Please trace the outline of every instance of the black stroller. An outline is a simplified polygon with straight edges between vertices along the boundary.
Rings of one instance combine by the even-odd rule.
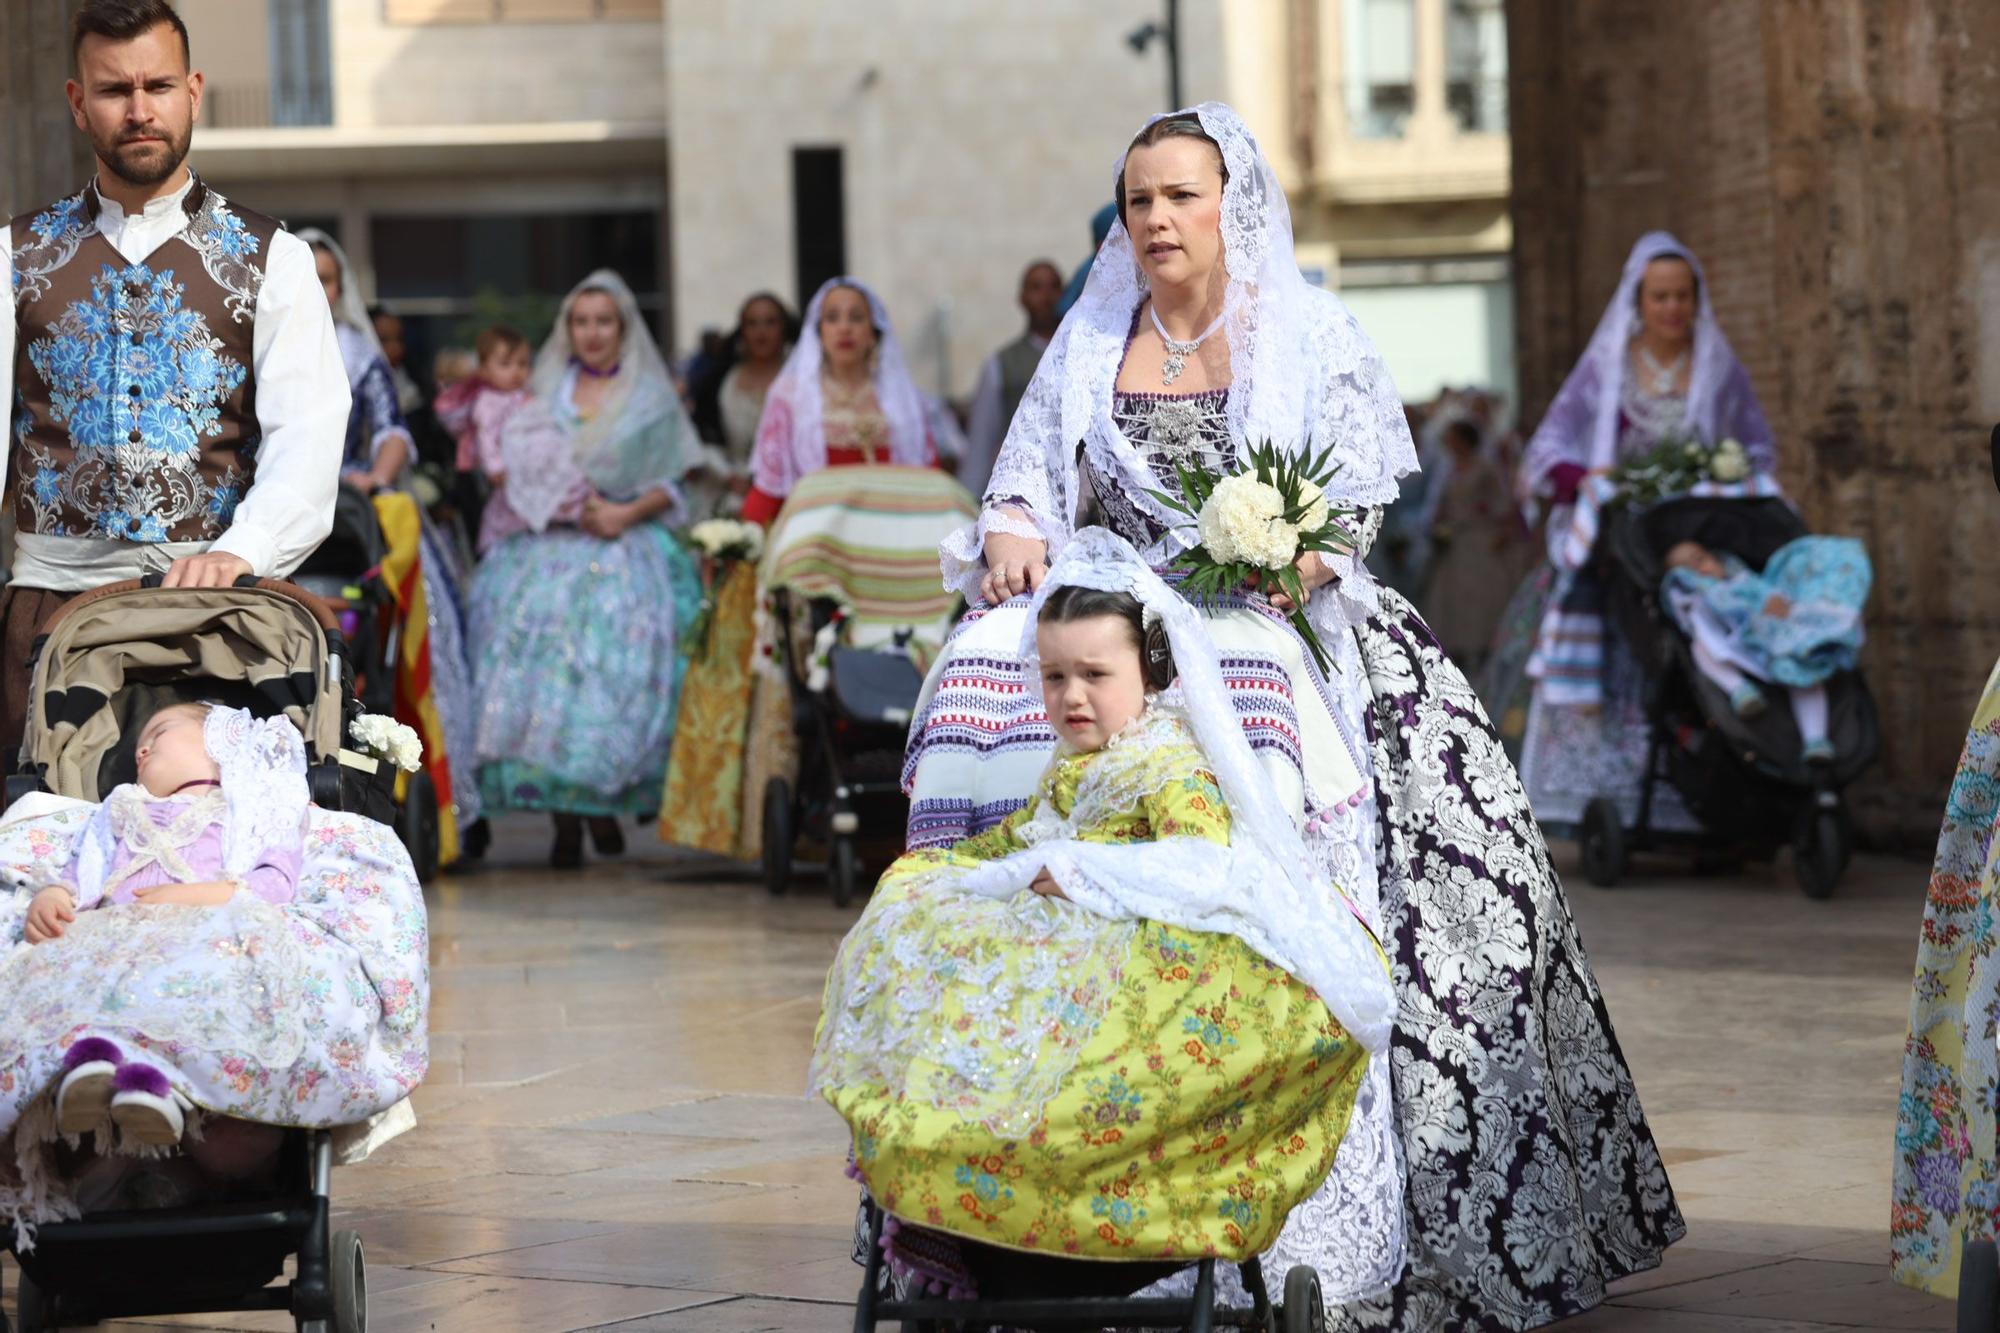
[[[1198,1260],[1191,1294],[1152,1296],[1135,1294],[1189,1266],[1178,1262],[1110,1262],[1025,1254],[968,1242],[960,1250],[981,1292],[973,1299],[930,1296],[901,1299],[889,1295],[880,1242],[886,1217],[872,1200],[864,1204],[862,1243],[867,1245],[865,1277],[856,1309],[855,1329],[872,1330],[885,1321],[900,1321],[904,1330],[1013,1328],[1041,1331],[1138,1327],[1207,1333],[1215,1329],[1257,1330],[1261,1333],[1323,1333],[1327,1323],[1319,1276],[1310,1266],[1295,1266],[1287,1273],[1280,1303],[1272,1302],[1259,1260],[1254,1256],[1237,1266],[1249,1308],[1230,1304],[1217,1293],[1216,1258]]]
[[[86,593],[54,614],[37,641],[32,708],[18,771],[7,779],[8,804],[39,790],[90,801],[137,775],[134,750],[143,719],[166,703],[206,699],[294,720],[305,737],[313,802],[325,808],[351,810],[390,824],[396,817],[385,770],[343,751],[342,738],[357,711],[347,648],[331,609],[294,585],[249,579],[224,589],[161,589],[155,576]],[[34,1247],[16,1256],[21,1269],[16,1311],[18,1333],[39,1333],[113,1318],[212,1311],[288,1310],[301,1330],[359,1333],[366,1327],[365,1260],[357,1233],[329,1229],[331,1130],[287,1129],[268,1183],[199,1205],[95,1213],[39,1228]],[[291,1282],[270,1286],[293,1255],[298,1262]]]
[[[848,906],[864,878],[859,838],[864,828],[902,829],[909,813],[900,780],[908,729],[923,683],[923,675],[907,650],[908,635],[882,651],[833,645],[818,670],[797,651],[785,654],[784,666],[801,754],[798,788],[778,776],[768,780],[762,804],[762,871],[767,888],[774,895],[785,893],[793,877],[795,844],[802,835],[827,847],[830,888],[835,905]],[[771,612],[780,644],[795,644],[801,623],[816,636],[831,626],[837,632],[838,607],[827,599],[805,599],[783,589],[771,593]]]
[[[396,663],[400,640],[395,601],[382,572],[387,546],[372,501],[352,486],[343,485],[338,489],[333,526],[327,538],[295,573],[294,582],[327,603],[342,623],[354,664],[356,693],[363,711],[382,716],[394,716]],[[420,882],[429,883],[438,872],[440,811],[435,783],[430,773],[421,770],[410,775],[401,800],[396,805],[394,825],[417,870]]]
[[[1648,506],[1620,506],[1607,512],[1592,556],[1605,590],[1607,630],[1623,636],[1643,674],[1650,739],[1636,826],[1626,828],[1617,801],[1601,795],[1586,806],[1579,832],[1583,872],[1596,885],[1609,888],[1620,881],[1630,853],[1681,843],[1705,855],[1724,850],[1766,855],[1789,844],[1801,888],[1814,899],[1832,895],[1852,852],[1852,827],[1841,791],[1875,760],[1881,740],[1873,697],[1859,671],[1844,672],[1828,680],[1828,738],[1835,749],[1831,762],[1809,764],[1800,756],[1804,745],[1788,708],[1773,706],[1749,721],[1737,715],[1726,693],[1696,668],[1689,640],[1660,596],[1666,553],[1679,542],[1694,541],[1760,569],[1780,547],[1808,533],[1798,515],[1781,499],[1674,498]],[[1669,782],[1704,828],[1700,834],[1676,834],[1652,827],[1652,815],[1659,782]]]

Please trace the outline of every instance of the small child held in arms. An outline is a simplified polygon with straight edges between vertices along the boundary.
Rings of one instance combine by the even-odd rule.
[[[1047,575],[1033,632],[1043,697],[1058,746],[1028,805],[985,834],[896,860],[841,948],[828,980],[809,1081],[851,1128],[856,1175],[897,1224],[887,1242],[891,1265],[924,1281],[965,1288],[970,1276],[951,1250],[955,1237],[1089,1258],[1141,1259],[1191,1253],[1254,1254],[1269,1246],[1288,1211],[1319,1187],[1346,1132],[1369,1051],[1385,1047],[1394,1006],[1384,958],[1358,915],[1305,908],[1339,893],[1309,866],[1296,828],[1252,755],[1222,686],[1217,653],[1200,619],[1115,535],[1086,528]],[[1173,1200],[1173,1207],[1107,1209],[1106,1179],[1137,1200]],[[1230,1168],[1200,1150],[1227,1123]],[[1261,1203],[1254,1219],[1228,1204],[1246,1191]]]
[[[44,878],[27,909],[22,939],[35,948],[0,961],[0,1000],[29,985],[39,955],[76,931],[80,915],[114,907],[222,908],[244,895],[278,907],[292,901],[302,871],[308,798],[303,740],[284,717],[262,721],[241,710],[190,702],[163,707],[145,723],[136,752],[138,781],[115,788],[86,826],[66,864]],[[101,1035],[74,1040],[65,1054],[55,1108],[59,1129],[68,1136],[91,1132],[109,1118],[128,1142],[162,1147],[180,1142],[185,1115],[165,1072]],[[106,991],[134,990],[123,1001],[103,1000],[109,1017],[145,1002],[135,978],[97,978]],[[296,960],[218,960],[215,975],[243,973],[253,994],[259,989],[256,969]],[[184,989],[211,981],[189,960],[177,984]],[[133,967],[180,966],[181,959],[133,960]],[[134,1012],[130,1021],[144,1028],[144,1013]]]
[[[481,515],[478,549],[481,553],[523,531],[542,532],[552,525],[579,523],[592,490],[576,460],[569,439],[529,388],[533,355],[525,338],[513,329],[493,325],[478,335],[478,373],[439,396],[436,409],[440,420],[459,440],[457,466],[461,472],[479,471],[495,488]]]
[[[1694,660],[1700,672],[1728,694],[1732,709],[1744,719],[1758,717],[1769,704],[1758,681],[1785,687],[1803,745],[1801,756],[1807,763],[1826,763],[1836,756],[1828,731],[1828,703],[1824,683],[1833,675],[1855,667],[1863,640],[1862,610],[1872,581],[1872,568],[1861,543],[1847,538],[1803,537],[1777,550],[1760,573],[1732,555],[1718,554],[1691,540],[1678,543],[1668,552],[1662,589],[1667,605],[1692,640]]]

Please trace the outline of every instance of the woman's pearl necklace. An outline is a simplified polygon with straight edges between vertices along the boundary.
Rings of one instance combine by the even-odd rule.
[[[1685,346],[1669,365],[1662,366],[1642,341],[1637,349],[1647,374],[1651,376],[1651,392],[1657,395],[1665,395],[1673,392],[1677,384],[1679,373],[1688,360],[1689,350]]]
[[[1191,341],[1180,341],[1172,338],[1162,324],[1155,305],[1149,303],[1148,310],[1155,328],[1167,351],[1162,370],[1162,387],[1170,387],[1184,369],[1187,358],[1195,353],[1203,342],[1217,330],[1223,321],[1224,315],[1219,314],[1211,325]]]

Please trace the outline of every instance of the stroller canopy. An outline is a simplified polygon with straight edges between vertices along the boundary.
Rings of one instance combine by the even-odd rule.
[[[282,713],[301,729],[314,760],[337,754],[341,744],[343,683],[329,659],[332,616],[301,589],[269,579],[253,587],[162,590],[127,581],[81,596],[50,617],[39,646],[22,754],[26,765],[41,771],[51,791],[94,802],[119,781],[128,779],[137,721],[172,700],[207,699],[244,707],[266,717]]]

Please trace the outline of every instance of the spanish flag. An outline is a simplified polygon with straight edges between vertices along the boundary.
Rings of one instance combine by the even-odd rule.
[[[460,856],[459,835],[454,816],[452,775],[443,726],[433,693],[428,611],[421,558],[421,515],[416,499],[406,493],[383,491],[372,499],[387,547],[381,571],[397,607],[395,611],[400,629],[394,687],[395,718],[417,731],[424,747],[424,767],[434,782],[439,808],[440,866],[453,864]],[[407,775],[398,775],[398,799],[407,792]]]

